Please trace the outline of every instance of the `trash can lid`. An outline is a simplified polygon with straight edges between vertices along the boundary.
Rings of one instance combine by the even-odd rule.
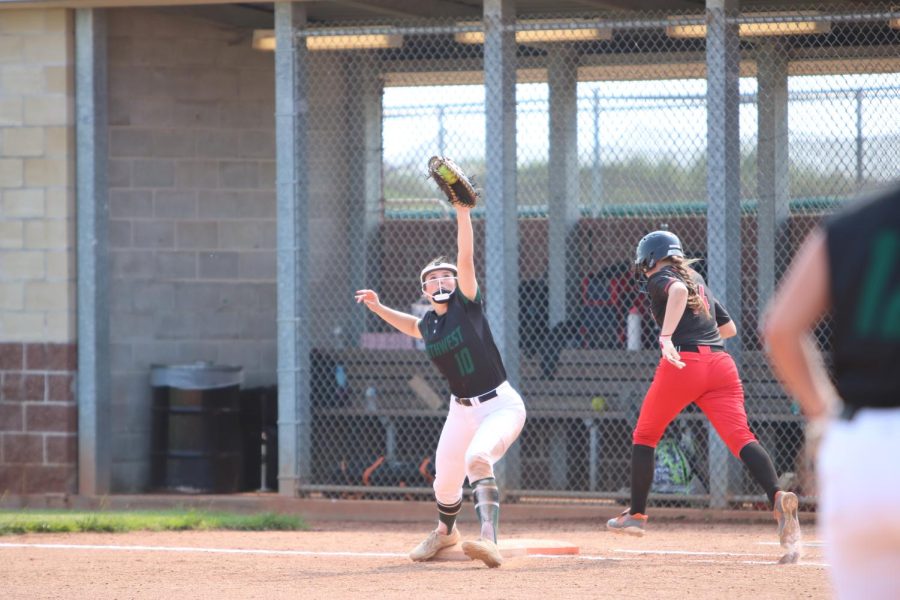
[[[152,387],[169,387],[192,390],[215,389],[240,385],[243,381],[243,370],[241,366],[221,365],[206,361],[198,361],[192,364],[176,365],[151,365],[150,379]]]

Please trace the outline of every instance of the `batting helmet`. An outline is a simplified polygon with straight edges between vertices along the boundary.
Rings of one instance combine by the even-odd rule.
[[[652,268],[662,259],[672,256],[684,257],[682,246],[678,237],[671,232],[659,230],[649,233],[640,240],[636,250],[635,269],[641,273]]]

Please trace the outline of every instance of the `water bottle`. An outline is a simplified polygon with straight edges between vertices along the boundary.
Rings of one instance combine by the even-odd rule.
[[[342,363],[338,363],[335,367],[336,398],[338,406],[344,405],[349,395],[348,381],[346,371],[344,366]]]
[[[376,412],[378,408],[377,403],[377,389],[373,386],[368,386],[365,391],[365,410],[368,412]]]
[[[627,350],[632,351],[636,351],[641,349],[641,317],[637,307],[632,307],[629,311],[626,322],[626,328]]]

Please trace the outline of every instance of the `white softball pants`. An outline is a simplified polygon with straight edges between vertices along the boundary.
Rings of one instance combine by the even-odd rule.
[[[451,399],[447,418],[443,427],[436,451],[436,473],[433,485],[437,502],[446,505],[453,505],[462,498],[464,480],[468,476],[470,483],[494,475],[493,466],[505,453],[519,435],[525,423],[526,412],[522,397],[507,381],[497,388],[498,396],[483,403],[471,406],[464,406]]]
[[[827,560],[831,566],[830,576],[838,599],[882,600],[900,598],[900,469],[896,452],[900,431],[900,409],[862,410],[851,420],[838,420],[832,423],[825,434],[818,455],[821,524]]]

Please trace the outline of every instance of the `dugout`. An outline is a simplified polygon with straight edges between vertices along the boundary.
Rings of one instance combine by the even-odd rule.
[[[772,14],[769,2],[628,3],[540,2],[413,3],[393,1],[213,4],[61,2],[53,10],[38,2],[3,2],[3,52],[13,52],[15,69],[4,67],[3,141],[36,136],[54,143],[52,156],[24,142],[3,158],[4,196],[41,198],[26,212],[4,211],[4,266],[16,265],[28,275],[4,275],[3,330],[24,358],[2,362],[4,382],[78,375],[78,388],[46,379],[40,399],[53,401],[53,420],[29,418],[13,401],[39,402],[26,385],[5,387],[3,435],[17,444],[26,426],[77,441],[77,446],[46,463],[27,452],[4,452],[4,470],[18,483],[39,468],[56,491],[143,492],[150,481],[152,400],[145,378],[150,364],[210,359],[244,366],[248,387],[278,385],[280,493],[318,493],[313,448],[329,446],[314,425],[313,353],[355,349],[376,327],[351,301],[354,288],[376,286],[393,306],[408,306],[416,298],[409,274],[454,243],[446,211],[418,185],[416,165],[435,150],[464,158],[491,200],[476,216],[478,252],[494,332],[511,372],[526,396],[553,397],[522,354],[521,281],[546,278],[546,318],[526,342],[530,351],[578,310],[580,277],[600,267],[629,261],[633,243],[649,227],[668,225],[707,258],[710,279],[747,334],[736,354],[758,352],[754,325],[760,309],[800,239],[821,216],[897,168],[891,162],[892,78],[898,71],[895,14],[889,5],[794,3],[789,13]],[[55,366],[50,375],[24,360],[38,330],[80,355],[78,365]],[[753,398],[772,416],[786,403],[760,361],[746,361],[761,389]],[[340,28],[353,39],[380,35],[381,48],[320,49]],[[395,90],[437,89],[430,102],[385,101]],[[274,53],[252,48],[255,30],[273,30],[282,43]],[[565,397],[592,396],[594,381],[580,376],[567,384]],[[381,422],[372,418],[355,433],[365,445],[379,439]],[[457,91],[482,85],[475,118]],[[708,457],[716,474],[731,469],[713,442]],[[741,35],[742,24],[778,28],[777,36]],[[569,39],[526,41],[534,31],[565,32]],[[560,347],[573,372],[592,361]],[[850,86],[855,77],[885,75],[885,85]],[[370,360],[361,377],[375,378],[386,360]],[[513,488],[518,476],[514,450],[504,475]],[[830,77],[824,90],[800,84],[815,76]],[[410,154],[385,160],[399,138]],[[662,134],[628,119],[646,114]],[[465,122],[473,118],[482,134],[467,137]],[[813,24],[803,32],[782,30],[793,23]],[[43,46],[25,37],[46,32]],[[459,40],[480,33],[483,44]]]

